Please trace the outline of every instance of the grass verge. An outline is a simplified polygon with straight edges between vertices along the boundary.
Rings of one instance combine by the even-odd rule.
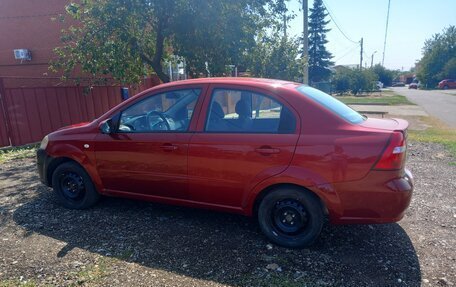
[[[36,155],[36,151],[39,145],[37,144],[32,144],[34,145],[29,145],[21,147],[17,147],[1,150],[0,151],[0,163],[7,162],[5,161],[15,160],[19,159],[32,157]]]
[[[357,104],[364,104],[387,105],[416,105],[411,102],[404,96],[398,95],[390,95],[386,96],[377,96],[373,97],[369,96],[365,97],[343,96],[341,96],[335,97],[339,100],[346,104],[356,105]]]
[[[437,143],[444,145],[454,158],[456,159],[456,129],[449,128],[443,124],[439,120],[432,118],[426,118],[425,120],[431,127],[425,130],[409,130],[408,132],[409,140],[416,141],[424,142]],[[450,165],[456,165],[453,161]]]

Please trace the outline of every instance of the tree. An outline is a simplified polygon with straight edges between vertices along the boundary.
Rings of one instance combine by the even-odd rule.
[[[456,79],[456,57],[454,57],[448,61],[443,68],[441,74],[440,72],[441,79],[447,78]]]
[[[309,77],[311,82],[316,82],[328,80],[331,74],[329,67],[334,64],[331,61],[332,56],[330,52],[329,53],[324,45],[329,42],[326,39],[326,33],[331,30],[324,27],[331,21],[325,19],[328,15],[326,9],[323,5],[322,0],[315,0],[313,4],[313,8],[310,9],[309,24],[309,57],[308,61],[309,69]]]
[[[391,86],[392,84],[393,79],[395,75],[394,71],[386,69],[382,65],[378,64],[372,68],[372,70],[377,76],[379,81],[383,83],[385,87],[387,86]]]
[[[300,41],[296,38],[286,38],[279,36],[278,33],[266,36],[264,32],[258,36],[256,45],[250,52],[247,61],[247,67],[253,76],[278,79],[293,81],[297,81],[301,76],[301,66],[299,56],[299,49]]]
[[[283,9],[283,0],[153,0],[83,0],[67,5],[67,13],[78,22],[65,31],[62,37],[63,46],[56,49],[58,59],[50,66],[55,70],[63,69],[67,77],[76,69],[80,69],[89,76],[95,78],[111,77],[122,83],[137,83],[145,76],[154,73],[164,82],[170,81],[162,66],[165,59],[172,54],[185,57],[189,72],[196,76],[201,73],[206,74],[206,61],[212,74],[222,74],[228,64],[237,65],[242,59],[242,55],[255,46],[255,35],[279,15],[278,10]]]
[[[455,77],[456,71],[456,26],[449,26],[448,28],[444,29],[442,33],[433,35],[432,39],[426,39],[423,50],[423,57],[419,62],[417,75],[420,81],[427,87],[435,87],[440,80],[447,78]]]
[[[356,95],[362,92],[369,92],[375,90],[375,83],[378,79],[378,76],[370,69],[365,69],[361,70],[357,69],[352,69],[344,67],[339,67],[334,74],[332,80],[332,90],[336,93],[342,94],[350,91],[352,94]]]

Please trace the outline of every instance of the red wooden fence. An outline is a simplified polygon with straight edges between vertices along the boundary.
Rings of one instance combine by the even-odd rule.
[[[120,86],[99,86],[95,87],[88,93],[84,93],[83,87],[46,87],[24,88],[4,88],[0,77],[0,137],[0,147],[5,146],[17,146],[40,141],[47,134],[61,127],[80,122],[90,121],[99,116],[121,102]],[[142,85],[135,89],[130,89],[130,96],[134,94],[158,84],[155,79],[146,79]]]

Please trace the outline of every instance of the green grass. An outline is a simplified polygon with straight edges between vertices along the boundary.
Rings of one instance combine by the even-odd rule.
[[[121,253],[116,255],[115,258],[116,258],[120,260],[125,261],[129,259],[130,259],[133,254],[133,251],[131,250],[126,250],[122,252]]]
[[[341,96],[335,97],[339,100],[345,103],[346,104],[372,104],[395,105],[414,105],[413,103],[409,101],[406,97],[399,95],[394,95],[390,96],[382,96],[370,97],[372,96],[364,97],[345,96]]]
[[[409,130],[408,134],[409,136],[408,140],[424,142],[437,143],[444,145],[453,157],[456,158],[456,129],[449,128],[437,120],[435,119],[429,118],[424,121],[429,123],[431,127],[425,130]],[[450,165],[456,165],[456,162],[450,162]]]
[[[19,287],[17,286],[24,287],[33,287],[37,286],[35,282],[33,281],[27,280],[29,281],[21,281],[17,279],[6,279],[8,280],[4,280],[0,281],[0,287]]]
[[[89,286],[101,281],[105,277],[109,275],[110,271],[110,266],[113,261],[108,258],[100,258],[96,264],[89,265],[88,267],[76,273],[77,280],[77,284],[80,285],[87,284]]]
[[[22,147],[11,148],[2,150],[0,150],[0,163],[12,160],[15,160],[25,158],[34,157],[36,153],[38,146],[37,144],[33,144],[35,145],[30,145]]]
[[[425,142],[438,143],[444,145],[451,154],[452,156],[456,158],[456,131],[448,131],[432,128],[422,131],[409,131],[409,140]]]

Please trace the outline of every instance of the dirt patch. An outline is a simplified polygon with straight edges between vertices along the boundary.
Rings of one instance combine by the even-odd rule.
[[[409,166],[415,177],[416,185],[414,197],[404,219],[397,224],[336,226],[326,225],[318,243],[310,249],[292,250],[272,245],[263,237],[254,221],[241,216],[112,198],[106,198],[91,210],[77,211],[64,209],[56,203],[51,190],[39,183],[35,169],[35,160],[29,158],[0,164],[0,286],[50,286],[283,286],[420,286],[451,285],[456,283],[456,240],[454,235],[456,230],[455,166],[449,165],[452,160],[442,146],[435,144],[412,143],[409,152]]]

